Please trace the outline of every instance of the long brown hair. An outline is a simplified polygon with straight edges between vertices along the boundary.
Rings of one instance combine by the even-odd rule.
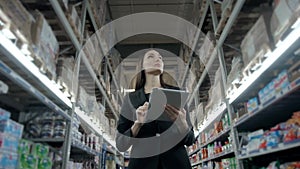
[[[145,54],[150,50],[146,51],[144,55],[140,57],[136,68],[136,73],[131,84],[131,88],[135,88],[133,89],[138,90],[142,88],[143,88],[146,83],[146,77],[145,70],[143,68],[143,63]],[[166,87],[168,85],[164,82],[163,78],[163,74],[164,72],[160,74],[160,83],[162,87]]]

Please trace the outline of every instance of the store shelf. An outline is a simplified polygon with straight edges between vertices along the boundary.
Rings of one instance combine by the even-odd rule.
[[[201,148],[200,147],[198,148],[192,152],[187,155],[190,156],[191,156],[200,151]]]
[[[79,154],[85,153],[86,154],[93,155],[95,156],[99,154],[99,153],[96,152],[96,150],[94,150],[89,147],[88,146],[78,142],[79,143],[75,143],[74,140],[71,145],[71,149],[72,153]],[[30,138],[27,140],[30,140],[34,142],[47,143],[63,143],[65,141],[64,138]]]
[[[219,118],[221,118],[222,114],[227,110],[225,102],[224,104],[223,102],[220,106],[215,109],[210,113],[207,116],[207,121],[206,119],[200,127],[198,131],[198,133],[196,133],[196,136],[203,131],[209,126],[213,124],[213,122]]]
[[[56,98],[55,100],[61,101],[59,102],[63,104],[70,109],[72,106],[71,100],[69,99],[67,94],[63,93],[60,89],[61,87],[56,84],[56,82],[52,81],[45,75],[41,73],[39,68],[32,62],[28,56],[25,56],[23,52],[9,39],[3,31],[0,31],[0,48],[1,52],[5,55],[7,61],[7,59],[9,59],[11,64],[15,64],[13,65],[8,65],[11,66],[17,66],[22,69],[21,70],[20,72],[25,73],[28,77],[32,77],[34,82],[38,84],[38,87],[41,87],[44,92],[49,93],[50,96]]]
[[[206,71],[203,72],[195,88],[195,89],[189,97],[188,100],[188,105],[190,105],[193,99],[198,91],[199,88],[203,82],[208,73],[207,69],[208,70],[210,70],[214,61],[217,57],[218,49],[222,46],[230,31],[230,30],[234,23],[240,11],[244,4],[245,0],[239,0],[234,6],[229,18],[225,25],[223,30],[217,42],[215,49],[212,53],[208,62],[205,66],[206,66]]]
[[[290,143],[281,143],[276,147],[275,147],[268,149],[264,149],[250,153],[244,155],[240,155],[239,154],[238,159],[240,159],[240,160],[249,158],[256,157],[264,155],[273,153],[281,151],[284,151],[289,149],[298,148],[300,147],[300,139],[299,139],[297,140],[296,140]]]
[[[39,91],[33,86],[16,73],[13,70],[0,60],[0,72],[4,74],[9,79],[16,83],[18,85],[26,91],[33,95],[35,97],[42,103],[44,104],[57,113],[58,113],[64,117],[68,120],[71,120],[71,118],[66,111],[64,111],[52,101],[47,97]]]
[[[231,154],[235,152],[232,150],[228,150],[230,151],[223,152],[218,154],[218,155],[208,158],[205,159],[198,162],[192,164],[192,168],[194,166],[196,166],[203,163],[214,160],[218,159],[223,158],[226,156]]]
[[[64,142],[65,140],[65,138],[28,138],[28,140],[30,140],[34,142]]]
[[[116,147],[116,144],[114,140],[108,135],[102,131],[100,126],[98,126],[91,121],[91,117],[87,116],[83,111],[81,111],[79,107],[75,107],[75,112],[81,120],[85,122],[84,126],[85,125],[88,126],[91,130],[92,131],[98,135],[99,136],[103,137],[104,141],[111,145],[113,148],[114,149],[110,150],[111,153],[115,153],[115,151],[118,151]]]
[[[75,143],[73,140],[71,147],[71,152],[75,154],[87,154],[95,156],[99,155],[99,153],[95,150],[94,150],[91,148],[81,143]]]
[[[214,137],[210,139],[204,144],[200,145],[199,148],[198,148],[192,152],[188,154],[190,155],[188,156],[190,156],[198,152],[199,150],[200,152],[200,149],[208,145],[209,144],[210,144],[217,140],[221,140],[225,138],[227,138],[226,135],[227,134],[229,133],[230,129],[231,128],[228,128],[224,130]]]
[[[228,128],[224,130],[216,136],[210,139],[204,144],[200,145],[200,148],[202,148],[208,145],[209,144],[210,144],[217,140],[221,140],[227,138],[227,134],[229,133],[230,129],[231,128]]]
[[[235,94],[226,97],[229,98],[229,102],[230,104],[238,100],[249,91],[253,91],[252,87],[258,87],[260,82],[259,79],[264,79],[264,81],[266,81],[265,77],[269,76],[266,72],[268,69],[273,67],[276,68],[276,65],[280,65],[284,59],[287,59],[292,53],[292,52],[300,47],[299,43],[300,41],[300,19],[298,19],[298,21],[291,27],[294,28],[284,40],[279,42],[276,46],[276,49],[270,53],[268,53],[264,56],[267,57],[264,62],[259,66],[261,67],[248,77],[243,79],[242,84],[234,93]]]
[[[259,107],[256,111],[252,113],[248,113],[243,116],[237,121],[235,122],[234,127],[236,127],[240,130],[243,130],[250,131],[262,128],[269,128],[277,124],[283,120],[283,119],[287,119],[291,117],[292,113],[298,110],[300,110],[300,107],[298,99],[296,99],[300,97],[300,77],[290,84],[289,89],[283,93],[279,94],[270,101],[262,105],[259,105]],[[255,125],[253,125],[253,122],[255,122]]]
[[[70,39],[78,52],[81,51],[82,47],[79,42],[73,31],[71,26],[68,21],[58,1],[56,0],[49,0],[51,4],[63,26],[70,38]],[[103,87],[100,82],[97,78],[97,76],[88,60],[85,55],[79,55],[81,58],[87,69],[89,73],[92,76],[93,84],[94,82],[101,92],[109,107],[113,113],[116,119],[118,119],[118,114],[114,108]]]

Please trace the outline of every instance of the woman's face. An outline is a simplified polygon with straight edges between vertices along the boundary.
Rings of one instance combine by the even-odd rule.
[[[163,66],[164,66],[163,62],[162,57],[158,52],[154,50],[150,50],[144,55],[143,62],[143,69],[144,69],[146,73],[159,74],[161,74],[163,71]]]

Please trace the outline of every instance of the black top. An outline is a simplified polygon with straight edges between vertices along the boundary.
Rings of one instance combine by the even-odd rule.
[[[176,168],[181,169],[191,169],[191,165],[184,145],[189,146],[193,144],[195,140],[195,138],[188,112],[187,113],[187,121],[190,127],[190,129],[184,133],[179,133],[177,126],[173,122],[156,120],[146,123],[141,127],[136,137],[134,138],[131,132],[131,127],[136,119],[135,110],[144,104],[144,102],[149,101],[149,94],[145,94],[144,88],[142,88],[125,96],[121,110],[121,114],[117,126],[116,147],[122,152],[127,151],[132,145],[131,152],[131,157],[129,161],[129,169],[172,169]],[[173,87],[167,87],[174,89],[180,89]]]

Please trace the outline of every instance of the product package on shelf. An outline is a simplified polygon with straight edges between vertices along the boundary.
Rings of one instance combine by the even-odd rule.
[[[213,110],[218,107],[222,102],[224,97],[224,93],[222,91],[221,71],[220,67],[216,72],[215,74],[214,83],[211,87],[209,91],[209,98],[208,102],[206,106],[206,110],[210,109]]]
[[[90,38],[87,34],[86,36],[86,40],[87,39],[85,43],[83,48],[83,52],[84,52],[92,67],[95,72],[98,73],[98,70],[100,66],[101,62],[103,58],[103,55],[100,48],[98,39],[97,38],[96,34],[91,37]]]
[[[20,169],[25,169],[29,168],[36,169],[34,168],[43,169],[51,169],[52,165],[52,161],[49,156],[49,147],[45,145],[38,143],[33,143],[30,141],[22,139],[21,141],[20,139],[20,145],[18,151],[19,160],[18,164]]]
[[[10,119],[6,120],[1,120],[0,123],[0,132],[2,132],[6,134],[8,134],[18,139],[20,139],[22,136],[24,126],[23,125],[16,122]]]
[[[79,16],[76,8],[78,6],[76,6],[77,4],[73,5],[69,5],[68,10],[69,8],[69,12],[66,13],[67,18],[74,32],[78,39],[79,40],[83,39],[82,38],[82,36],[80,32],[81,32],[82,25],[81,24],[81,20]]]
[[[231,66],[231,70],[229,74],[228,75],[227,79],[227,83],[226,87],[227,95],[231,95],[233,91],[237,89],[238,88],[243,77],[243,71],[242,73],[243,68],[243,64],[241,56],[238,56],[233,58]]]
[[[38,165],[38,161],[37,157],[33,156],[35,155],[29,154],[21,154],[19,155],[18,168],[23,169],[28,169],[28,168],[32,169],[36,169]]]
[[[255,97],[251,99],[247,102],[247,109],[248,113],[251,113],[257,110],[259,106],[258,98],[256,97]]]
[[[264,104],[265,103],[275,98],[276,94],[275,89],[275,81],[274,79],[270,82],[263,88],[258,92],[260,103]]]
[[[300,76],[300,61],[297,62],[291,66],[288,70],[289,78],[290,82],[292,82],[299,78]]]
[[[284,69],[270,82],[263,88],[258,92],[260,102],[263,104],[268,102],[269,101],[274,99],[277,95],[281,95],[289,91],[290,87],[290,83],[289,78],[288,71]]]
[[[42,159],[43,158],[48,157],[49,153],[49,147],[45,145],[39,143],[35,143],[32,147],[32,149],[31,153],[35,156]]]
[[[18,160],[18,156],[17,154],[13,152],[0,150],[0,168],[3,169],[13,169],[17,168]]]
[[[59,115],[52,112],[43,112],[43,115],[37,117],[28,122],[25,129],[25,134],[27,138],[50,138],[48,139],[55,138],[63,138],[65,137],[66,129],[66,121],[64,121],[63,117]],[[31,112],[32,114],[37,113],[42,113],[40,112]]]
[[[13,136],[12,136],[8,133],[1,133],[0,131],[0,148],[1,150],[5,150],[7,151],[16,153],[18,149],[19,141],[19,139]]]
[[[215,44],[215,38],[213,33],[209,31],[206,35],[206,36],[202,45],[199,51],[199,54],[200,62],[204,64],[205,65],[207,64],[216,45]]]
[[[44,17],[39,11],[35,11],[35,15],[36,21],[34,25],[33,23],[32,30],[33,50],[34,50],[36,61],[38,65],[44,73],[50,73],[52,81],[56,79],[56,61],[59,50],[59,45],[55,35],[54,34],[51,27],[50,26],[47,21]]]
[[[298,20],[299,20],[300,12],[300,2],[296,0],[297,1],[287,0],[278,0],[279,3],[275,5],[275,10],[274,8],[273,14],[271,18],[271,31],[276,44],[281,38],[281,41],[284,37],[285,32],[287,32],[294,23]]]
[[[288,71],[285,69],[279,73],[275,79],[275,83],[274,86],[276,95],[281,94],[282,94],[286,93],[289,89],[290,82],[289,80]]]
[[[223,159],[221,160],[222,164],[221,163],[223,169],[228,168],[233,169],[237,169],[235,157],[231,158],[229,158]]]
[[[248,113],[247,108],[247,103],[241,102],[243,103],[239,103],[237,104],[235,113],[233,117],[234,121],[238,121],[238,119],[242,117],[246,114]]]
[[[196,115],[197,123],[197,127],[200,127],[201,123],[204,121],[205,115],[205,110],[206,102],[201,102],[197,107],[195,117]]]
[[[7,93],[9,89],[8,85],[2,81],[0,79],[0,94],[7,94]]]
[[[76,91],[76,84],[78,83],[78,79],[76,78],[74,78],[74,67],[75,61],[73,57],[71,56],[67,57],[59,57],[57,61],[57,65],[56,69],[57,73],[57,83],[59,84],[68,92],[73,96],[75,95]]]
[[[11,114],[10,112],[4,109],[0,108],[0,121],[4,120],[8,120],[10,118]]]
[[[6,16],[7,17],[3,17],[3,15],[0,16],[1,20],[9,30],[15,34],[21,41],[21,43],[25,44],[29,46],[31,45],[31,26],[34,21],[34,19],[32,16],[26,9],[19,0],[1,0],[0,3],[0,8],[1,14],[3,12]]]
[[[248,134],[248,144],[247,144],[245,149],[242,149],[242,154],[249,152],[259,151],[261,140],[263,138],[264,132],[261,128],[260,130],[255,131]]]
[[[34,143],[31,141],[25,139],[21,139],[19,142],[18,150],[18,154],[30,154],[31,148],[32,147]]]
[[[292,117],[285,122],[280,123],[276,125],[268,130],[265,131],[261,129],[250,133],[248,135],[248,142],[242,149],[242,154],[248,154],[246,153],[256,152],[260,150],[264,150],[272,148],[284,147],[285,144],[292,144],[296,142],[297,144],[300,140],[300,129],[299,131],[300,125],[300,112],[294,112]]]
[[[100,28],[105,24],[106,12],[107,9],[106,4],[106,0],[89,0],[89,2],[90,2],[93,14],[94,14],[95,20],[99,28]]]
[[[243,60],[245,67],[245,71],[253,71],[257,68],[257,64],[260,64],[264,59],[264,55],[269,52],[274,48],[274,46],[272,38],[270,34],[269,25],[269,19],[270,11],[265,14],[260,16],[259,18],[253,26],[248,32],[243,40],[242,39],[241,45],[241,49]],[[244,73],[247,75],[250,73],[248,72]]]

